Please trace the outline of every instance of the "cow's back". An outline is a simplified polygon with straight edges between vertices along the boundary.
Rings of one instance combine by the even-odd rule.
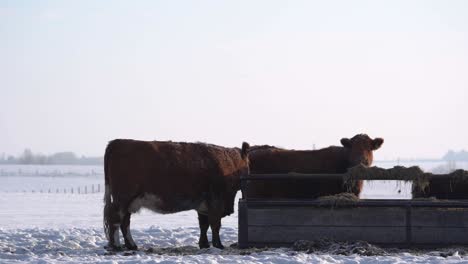
[[[250,165],[250,172],[253,174],[257,173],[261,174],[268,173],[305,173],[314,174],[321,173],[326,174],[345,173],[347,169],[347,163],[345,149],[341,147],[330,147],[318,150],[304,151],[289,150],[266,146],[257,148],[253,147],[249,153]],[[342,180],[333,180],[280,180],[258,181],[252,181],[249,186],[249,192],[246,194],[250,197],[275,198],[315,198],[321,196],[329,195],[347,191],[344,187]],[[352,193],[359,194],[363,182],[358,182],[359,183],[351,188]]]
[[[239,177],[244,172],[239,168],[244,168],[240,152],[235,149],[224,148],[219,146],[201,143],[168,142],[160,141],[145,141],[118,139],[110,142],[106,150],[105,163],[106,177],[110,184],[113,195],[124,201],[130,201],[144,194],[152,194],[162,200],[167,208],[176,207],[176,203],[183,200],[187,207],[192,207],[191,203],[196,204],[207,197],[209,192],[214,189],[224,193],[225,181],[231,181],[230,177],[238,173]]]
[[[250,169],[252,173],[286,173],[290,172],[305,173],[341,173],[346,172],[347,164],[345,149],[341,147],[330,147],[319,150],[290,150],[267,146],[259,148],[252,147],[253,150],[249,151]]]

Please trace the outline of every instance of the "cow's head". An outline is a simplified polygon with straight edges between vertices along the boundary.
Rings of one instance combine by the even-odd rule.
[[[239,148],[240,154],[240,159],[238,160],[237,169],[236,173],[234,173],[233,177],[228,177],[227,182],[226,191],[224,201],[225,202],[224,207],[224,211],[223,216],[231,215],[234,211],[235,196],[240,189],[240,177],[249,175],[249,161],[248,157],[249,143],[243,142],[241,150]]]
[[[345,148],[347,150],[348,166],[351,167],[361,164],[365,166],[371,166],[373,159],[373,151],[381,147],[384,141],[382,138],[371,139],[368,135],[364,134],[359,134],[350,139],[346,138],[341,138],[341,143]]]

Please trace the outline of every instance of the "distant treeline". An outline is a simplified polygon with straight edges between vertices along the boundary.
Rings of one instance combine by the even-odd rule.
[[[46,155],[38,153],[34,153],[29,149],[25,149],[21,155],[17,157],[11,156],[6,156],[5,154],[1,154],[0,159],[0,164],[26,164],[49,165],[103,165],[103,157],[87,157],[83,156],[79,157],[73,152],[61,152],[55,153],[51,155]]]
[[[452,151],[454,150],[450,150],[443,156],[443,160],[452,161],[468,161],[468,152],[464,150],[462,150],[458,152]]]
[[[78,157],[75,153],[71,152],[61,152],[55,153],[51,155],[45,155],[38,153],[34,153],[29,149],[25,149],[21,155],[17,157],[11,156],[7,156],[4,154],[0,154],[0,164],[26,164],[49,165],[103,165],[103,157],[88,157],[84,156]],[[468,161],[468,152],[464,150],[458,151],[449,150],[442,158],[442,160],[451,161]]]

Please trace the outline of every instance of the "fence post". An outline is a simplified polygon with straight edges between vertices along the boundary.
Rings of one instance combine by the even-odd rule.
[[[84,187],[85,194],[87,194],[87,186]]]
[[[73,187],[71,187],[71,191],[72,195],[74,192],[73,191]]]
[[[80,194],[80,187],[78,187],[78,194]]]
[[[91,187],[92,187],[91,193],[94,193],[94,184],[93,183]]]
[[[98,191],[96,192],[100,193],[100,184],[98,184]]]

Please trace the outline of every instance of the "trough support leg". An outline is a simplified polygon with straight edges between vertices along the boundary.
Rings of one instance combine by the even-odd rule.
[[[242,199],[240,199],[238,205],[238,228],[239,232],[238,237],[238,242],[239,248],[247,248],[248,246],[248,231],[247,204],[246,200]]]
[[[198,213],[198,218],[199,222],[200,232],[199,246],[201,249],[204,248],[209,248],[210,246],[207,235],[207,233],[209,226],[208,216],[203,214]]]
[[[411,247],[412,245],[412,219],[411,221],[412,215],[412,209],[411,205],[407,205],[406,208],[406,242],[408,247]]]
[[[125,243],[125,247],[130,250],[137,250],[138,248],[132,237],[130,230],[130,219],[131,215],[130,213],[126,213],[123,218],[122,221],[121,226],[120,224],[121,229],[124,239]]]

